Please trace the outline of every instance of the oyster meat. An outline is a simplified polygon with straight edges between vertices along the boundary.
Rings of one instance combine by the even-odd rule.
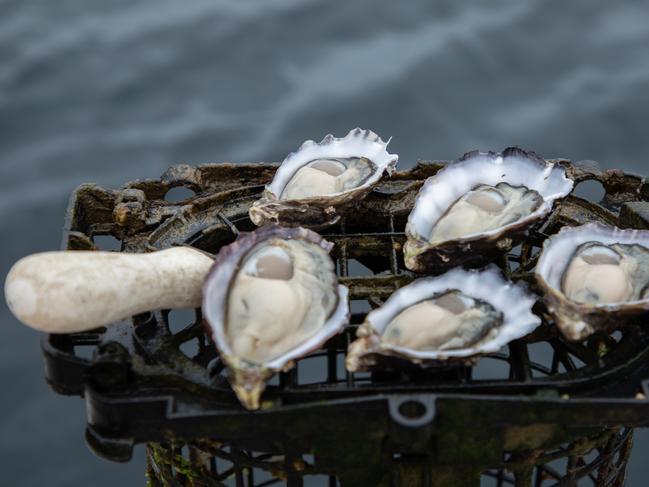
[[[626,317],[642,313],[649,309],[649,231],[623,230],[594,223],[583,226],[563,229],[546,241],[536,271],[536,279],[545,291],[545,300],[558,325],[568,339],[577,340],[584,338],[597,329],[609,330],[624,322]]]
[[[399,156],[386,152],[387,144],[374,132],[357,128],[351,131],[343,138],[338,138],[328,135],[319,143],[307,141],[295,152],[286,157],[278,169],[273,180],[265,189],[261,199],[254,203],[249,211],[251,219],[256,225],[271,223],[278,223],[284,226],[304,226],[316,229],[326,227],[336,223],[340,218],[340,209],[358,202],[378,184],[384,173],[392,174]]]
[[[640,245],[618,244],[606,245],[594,242],[590,242],[579,246],[564,273],[562,281],[562,290],[567,297],[573,301],[584,304],[616,304],[649,298],[649,249]]]
[[[347,370],[354,371],[372,369],[382,364],[386,356],[398,357],[419,364],[449,360],[474,361],[477,356],[495,352],[512,340],[520,338],[534,330],[540,323],[540,319],[530,311],[536,298],[527,292],[522,285],[506,281],[497,267],[492,265],[482,270],[466,270],[457,268],[437,277],[421,278],[395,292],[382,306],[370,312],[357,332],[357,339],[349,346],[346,362]]]
[[[456,290],[452,290],[440,294],[413,305],[400,312],[396,317],[392,319],[386,328],[383,337],[384,343],[415,350],[450,350],[464,348],[481,340],[496,326],[502,323],[502,314],[487,303],[470,297]]]
[[[365,183],[372,174],[373,170],[371,161],[366,158],[353,157],[345,159],[340,158],[315,160],[300,168],[289,181],[282,192],[281,198],[288,200],[293,200],[338,194],[351,190]]]
[[[567,177],[565,171],[561,166],[547,162],[534,153],[516,148],[508,148],[502,154],[473,152],[466,154],[458,161],[447,166],[426,181],[417,198],[406,228],[407,241],[404,250],[406,266],[412,270],[434,272],[456,265],[479,265],[510,249],[516,241],[523,237],[530,226],[542,219],[550,212],[555,201],[569,194],[573,186],[573,181]]]
[[[258,409],[260,396],[268,379],[277,372],[292,367],[291,361],[321,346],[328,338],[342,330],[348,321],[347,288],[338,284],[333,262],[328,253],[332,245],[313,232],[300,228],[287,229],[274,226],[267,226],[239,237],[236,242],[221,250],[204,284],[203,311],[211,334],[230,370],[230,381],[241,402],[250,409]]]
[[[495,186],[481,185],[468,192],[451,205],[447,211],[433,227],[429,241],[433,243],[441,243],[449,240],[462,238],[466,236],[479,234],[502,227],[520,220],[524,216],[530,214],[543,204],[543,198],[537,191],[528,189],[523,186],[514,187],[506,183],[500,183]]]

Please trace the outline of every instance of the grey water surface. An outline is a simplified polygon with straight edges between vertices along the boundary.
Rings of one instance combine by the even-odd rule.
[[[392,140],[390,150],[399,154],[403,168],[422,158],[453,159],[469,149],[499,150],[511,144],[533,149],[546,157],[598,160],[604,166],[649,174],[649,3],[640,1],[614,2],[599,0],[548,1],[493,0],[489,2],[428,1],[224,0],[0,0],[0,216],[3,222],[0,269],[3,278],[12,263],[28,253],[58,248],[67,197],[77,184],[92,181],[112,188],[135,178],[157,178],[170,163],[279,160],[306,139],[318,139],[330,132],[341,135],[356,126],[367,127]],[[112,464],[94,457],[83,443],[85,416],[83,400],[56,395],[44,384],[38,334],[18,324],[10,315],[3,302],[0,312],[0,484],[14,486],[143,485],[143,455],[141,446],[131,464]],[[629,471],[629,486],[645,486],[649,477],[649,433],[638,430]]]

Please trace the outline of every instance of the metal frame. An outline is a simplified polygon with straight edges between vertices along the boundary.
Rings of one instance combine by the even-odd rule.
[[[429,161],[393,175],[324,235],[335,244],[333,252],[341,282],[349,286],[353,313],[351,327],[327,343],[322,351],[298,362],[294,370],[281,374],[265,393],[262,411],[246,412],[239,405],[225,380],[223,365],[203,332],[200,310],[179,327],[167,310],[157,311],[94,332],[47,336],[43,342],[47,381],[56,392],[85,396],[88,410],[87,442],[98,455],[116,461],[128,461],[135,443],[148,443],[152,466],[176,445],[207,438],[232,447],[233,451],[254,450],[296,459],[307,453],[315,455],[315,469],[334,475],[349,485],[370,485],[386,474],[385,459],[394,454],[425,458],[436,465],[466,464],[478,473],[489,468],[503,468],[503,452],[543,451],[608,428],[649,425],[649,333],[642,318],[611,335],[598,334],[579,344],[564,341],[541,303],[535,308],[545,323],[529,336],[511,343],[508,349],[478,361],[476,365],[422,369],[401,363],[393,370],[353,374],[344,370],[343,355],[367,309],[379,305],[391,292],[417,277],[403,268],[401,252],[406,219],[422,182],[447,163]],[[118,191],[84,184],[75,191],[70,202],[63,247],[76,250],[96,248],[95,238],[103,234],[117,238],[122,251],[144,252],[176,245],[191,245],[212,253],[235,239],[238,232],[253,230],[246,211],[272,176],[277,165],[261,163],[244,165],[173,166],[160,180],[131,182]],[[591,163],[574,164],[560,160],[575,181],[600,180],[607,193],[598,204],[572,196],[561,202],[543,226],[533,229],[525,243],[497,263],[509,277],[535,285],[531,276],[543,240],[562,226],[596,220],[621,226],[649,227],[649,184],[639,176],[600,170]],[[196,194],[180,202],[164,201],[165,194],[177,185],[191,189]],[[488,378],[481,377],[481,366],[491,360],[505,364]],[[305,384],[304,370],[320,377]],[[290,468],[293,485],[300,485],[301,477]],[[539,343],[552,352],[538,355]],[[499,474],[499,485],[507,485],[506,476]],[[615,451],[631,441],[628,434]]]

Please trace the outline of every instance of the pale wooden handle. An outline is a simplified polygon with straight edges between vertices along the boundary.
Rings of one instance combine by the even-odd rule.
[[[179,247],[151,253],[139,254],[93,251],[64,251],[39,253],[24,258],[17,262],[10,271],[5,282],[5,298],[13,314],[25,324],[39,330],[54,333],[65,333],[83,331],[106,325],[143,312],[156,309],[200,307],[203,281],[213,262],[207,255],[188,247]]]

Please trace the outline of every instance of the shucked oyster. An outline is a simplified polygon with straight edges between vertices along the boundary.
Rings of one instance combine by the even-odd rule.
[[[347,288],[338,284],[333,262],[328,253],[332,245],[310,230],[299,228],[288,229],[275,226],[266,226],[254,232],[242,235],[232,244],[221,249],[205,282],[203,293],[203,311],[210,332],[230,372],[230,381],[240,401],[249,409],[257,409],[266,381],[277,372],[290,369],[293,365],[292,361],[318,348],[329,338],[343,329],[349,319]]]
[[[551,211],[554,201],[569,194],[573,186],[573,181],[567,177],[563,168],[547,162],[534,153],[515,148],[508,148],[502,154],[473,152],[465,154],[460,160],[447,166],[426,181],[417,198],[406,227],[407,241],[404,249],[405,263],[408,268],[415,271],[433,271],[460,264],[473,265],[484,263],[498,254],[508,251],[518,238],[522,237],[531,225],[543,218]]]
[[[380,356],[395,356],[417,363],[456,359],[467,361],[478,355],[495,352],[512,340],[525,336],[540,324],[540,319],[530,311],[536,299],[521,286],[504,280],[498,268],[490,266],[481,271],[454,269],[440,276],[419,279],[395,292],[381,307],[369,313],[357,333],[358,339],[349,346],[346,363],[349,371],[365,370],[374,367],[379,361]]]
[[[276,223],[286,226],[302,226],[318,229],[334,224],[340,219],[339,209],[360,200],[378,183],[385,172],[392,173],[399,157],[386,151],[387,143],[372,131],[356,128],[348,133],[344,138],[338,138],[328,135],[319,143],[310,140],[303,143],[297,151],[288,155],[278,169],[272,182],[266,187],[261,199],[250,208],[250,219],[257,225]]]
[[[649,231],[623,230],[594,223],[563,230],[546,240],[535,272],[538,283],[545,290],[545,300],[559,327],[569,340],[583,339],[597,329],[610,330],[624,322],[624,318],[644,313],[649,309]]]

